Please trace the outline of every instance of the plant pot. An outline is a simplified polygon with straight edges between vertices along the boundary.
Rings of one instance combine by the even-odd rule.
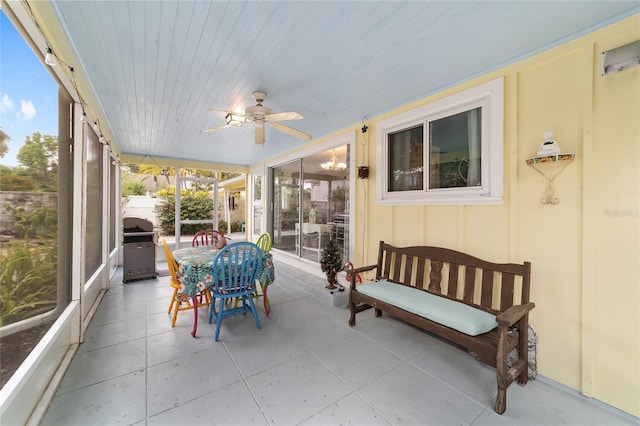
[[[327,281],[328,283],[326,287],[325,285],[325,288],[330,289],[336,289],[337,287],[335,286],[336,280],[336,274],[328,274],[327,277]]]

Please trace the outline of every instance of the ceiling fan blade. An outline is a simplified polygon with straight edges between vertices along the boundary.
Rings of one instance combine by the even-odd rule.
[[[271,126],[275,129],[282,132],[290,135],[302,140],[306,141],[311,140],[312,136],[303,132],[279,123],[272,123]]]
[[[208,129],[202,131],[201,133],[208,133],[212,132],[226,128],[231,127],[235,127],[238,125],[225,124],[227,125],[224,125]]]
[[[258,144],[264,144],[265,142],[265,136],[264,125],[258,125],[258,123],[256,123],[255,130],[255,143]]]
[[[278,112],[280,113],[276,113],[268,114],[265,118],[267,121],[272,122],[292,120],[296,120],[303,119],[302,115],[296,112]]]

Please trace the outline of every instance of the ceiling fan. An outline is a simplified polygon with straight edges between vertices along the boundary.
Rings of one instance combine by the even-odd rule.
[[[255,106],[250,106],[245,109],[244,114],[230,111],[226,111],[225,117],[227,124],[205,130],[201,133],[208,133],[230,127],[240,127],[250,122],[254,122],[255,132],[255,144],[264,144],[265,140],[264,126],[267,124],[277,130],[295,137],[299,139],[307,141],[311,139],[311,135],[305,133],[280,123],[280,121],[296,120],[303,119],[302,115],[296,112],[283,112],[275,113],[269,108],[262,105],[267,93],[255,91],[252,95],[257,103]]]

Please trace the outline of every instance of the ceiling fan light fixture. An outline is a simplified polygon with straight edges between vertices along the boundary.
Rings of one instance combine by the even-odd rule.
[[[227,125],[241,125],[245,123],[246,122],[245,118],[239,115],[233,113],[229,113],[225,116]]]
[[[335,150],[333,150],[332,156],[330,161],[321,164],[321,168],[325,170],[332,171],[341,171],[346,169],[347,165],[344,163],[338,161],[337,156]]]

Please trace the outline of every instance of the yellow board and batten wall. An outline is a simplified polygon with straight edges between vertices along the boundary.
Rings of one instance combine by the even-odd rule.
[[[640,67],[601,77],[600,72],[600,52],[640,39],[640,15],[635,15],[577,39],[369,121],[368,145],[358,144],[357,164],[364,160],[371,168],[369,179],[357,181],[356,234],[366,236],[356,244],[355,262],[362,265],[376,263],[378,241],[383,240],[396,245],[437,245],[462,250],[494,262],[529,260],[533,266],[531,299],[537,304],[530,318],[538,334],[538,368],[540,374],[635,416],[640,416],[640,213]],[[504,129],[504,204],[495,206],[389,206],[375,204],[375,174],[382,168],[375,164],[376,124],[381,120],[500,76],[504,77],[505,108]],[[546,130],[551,130],[562,151],[576,153],[576,159],[555,180],[556,195],[562,200],[556,206],[539,203],[545,192],[545,180],[525,163],[526,158],[535,156]]]

